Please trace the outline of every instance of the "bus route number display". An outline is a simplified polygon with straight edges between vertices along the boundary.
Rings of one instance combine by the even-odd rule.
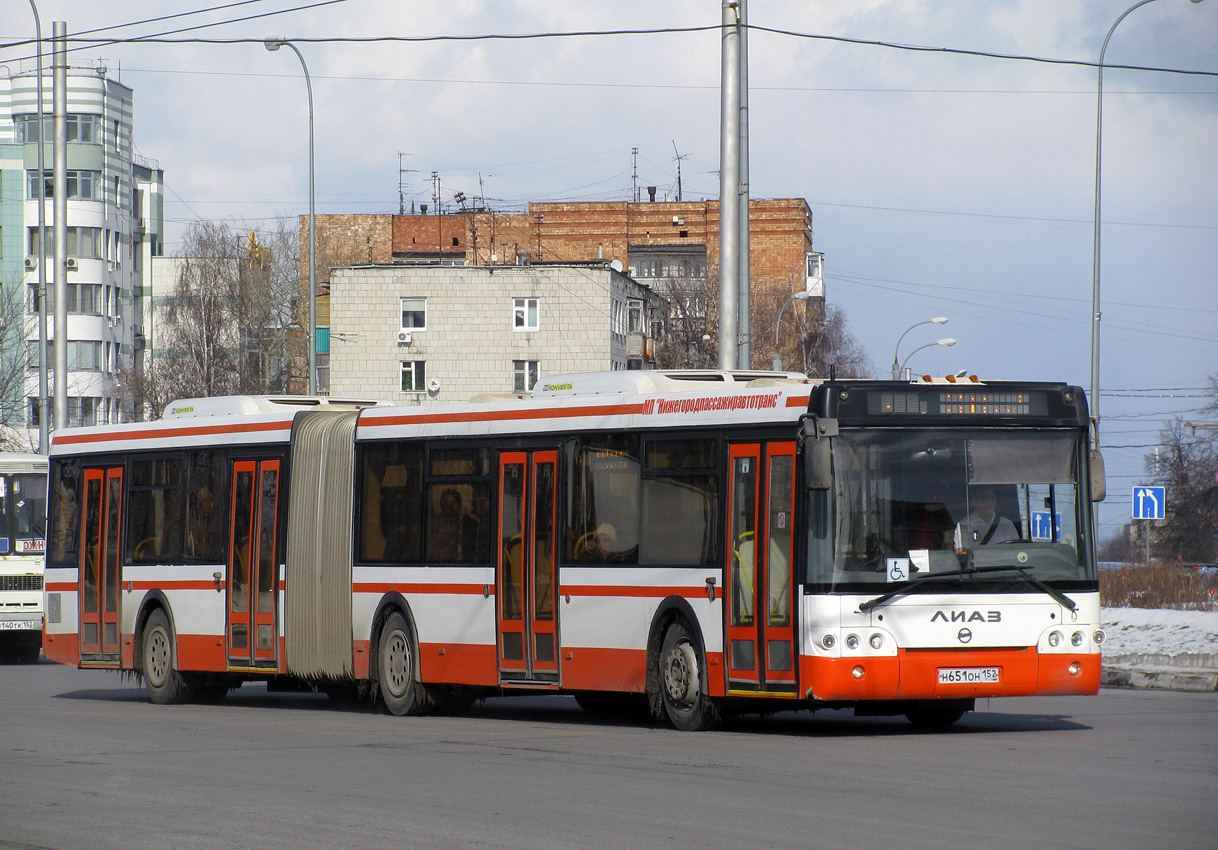
[[[887,391],[878,394],[878,413],[904,415],[1023,416],[1043,415],[1047,406],[1045,396],[1040,393],[1014,391],[938,390],[933,392],[903,391]]]

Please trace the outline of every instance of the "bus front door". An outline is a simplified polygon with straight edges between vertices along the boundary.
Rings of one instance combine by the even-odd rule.
[[[81,555],[79,592],[81,601],[80,626],[80,659],[91,666],[118,666],[120,661],[119,611],[121,574],[120,569],[123,467],[85,469],[85,482],[82,509],[84,541]]]
[[[279,655],[276,622],[279,583],[277,550],[277,523],[280,482],[280,460],[238,460],[233,462],[230,527],[227,642],[230,668],[276,667]]]
[[[497,622],[500,681],[504,683],[553,685],[559,683],[557,613],[557,576],[555,564],[556,486],[557,451],[536,451],[505,452],[500,455],[497,575]]]
[[[725,550],[728,557],[726,591],[727,617],[727,668],[729,693],[795,693],[796,686],[795,610],[791,567],[794,538],[795,460],[796,444],[790,441],[765,443],[735,444],[730,447],[729,538]]]

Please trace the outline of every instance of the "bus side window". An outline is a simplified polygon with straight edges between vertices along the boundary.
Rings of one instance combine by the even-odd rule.
[[[359,524],[359,560],[365,563],[417,564],[422,561],[422,448],[418,446],[391,444],[374,444],[364,448],[361,469]]]

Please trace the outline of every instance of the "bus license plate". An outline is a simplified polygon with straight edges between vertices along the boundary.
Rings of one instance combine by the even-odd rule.
[[[4,620],[0,622],[0,630],[28,630],[41,629],[41,620]]]
[[[987,668],[939,668],[938,673],[938,684],[999,684],[999,668],[989,667]]]

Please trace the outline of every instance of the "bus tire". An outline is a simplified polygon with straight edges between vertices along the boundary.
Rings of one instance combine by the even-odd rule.
[[[681,731],[699,731],[711,728],[719,722],[719,716],[716,706],[704,692],[702,672],[703,667],[700,649],[682,622],[678,621],[671,624],[665,633],[659,661],[659,684],[665,713],[672,726]]]
[[[40,660],[41,652],[41,644],[33,644],[20,647],[14,650],[14,657],[17,662],[23,664],[32,664],[36,663]]]
[[[432,703],[416,674],[417,660],[412,632],[405,618],[401,613],[395,612],[388,617],[380,635],[377,660],[379,689],[382,701],[389,712],[398,716],[425,714]]]
[[[188,680],[173,665],[173,634],[167,616],[159,609],[151,614],[146,622],[142,636],[142,673],[146,689],[152,702],[161,705],[180,704],[191,700],[193,692]]]
[[[912,703],[905,712],[906,718],[916,727],[926,729],[945,729],[957,722],[965,713],[973,708],[973,700],[925,700]]]

